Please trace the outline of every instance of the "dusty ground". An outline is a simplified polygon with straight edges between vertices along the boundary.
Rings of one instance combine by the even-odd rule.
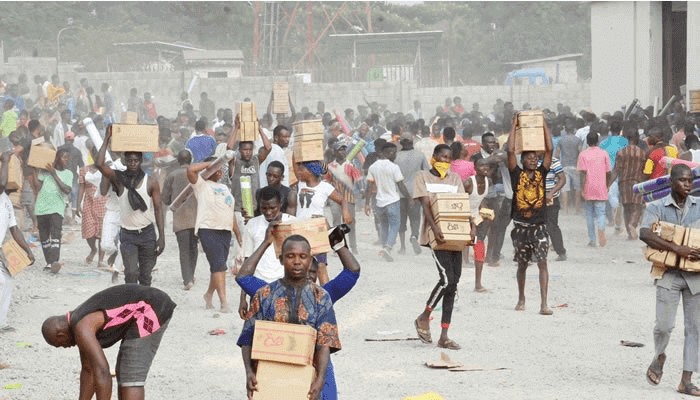
[[[425,361],[441,357],[439,349],[416,341],[365,342],[386,332],[415,336],[413,324],[437,278],[437,271],[426,250],[420,256],[397,255],[394,264],[380,261],[372,244],[376,237],[372,223],[361,215],[358,235],[363,274],[356,288],[336,305],[343,349],[333,356],[340,399],[399,399],[433,391],[450,400],[478,397],[487,399],[675,399],[682,396],[674,391],[681,375],[683,328],[681,311],[669,347],[665,373],[660,387],[651,387],[643,377],[653,352],[654,288],[648,276],[649,264],[642,259],[640,243],[613,236],[605,249],[585,248],[587,242],[584,216],[562,216],[561,221],[570,260],[554,263],[555,254],[550,251],[550,306],[559,306],[551,318],[538,315],[539,296],[536,267],[532,266],[527,275],[527,311],[514,312],[517,295],[514,264],[505,260],[500,267],[485,267],[484,281],[488,294],[473,293],[473,268],[464,268],[450,336],[464,347],[448,353],[453,359],[464,363],[508,369],[476,372],[455,372],[427,369]],[[110,276],[84,263],[88,247],[76,231],[77,239],[62,248],[62,258],[67,266],[55,277],[42,272],[44,264],[40,249],[34,249],[38,264],[16,277],[9,319],[16,332],[0,335],[0,362],[10,366],[0,370],[0,399],[70,399],[78,396],[80,363],[77,349],[54,349],[41,338],[40,325],[45,317],[71,310],[90,295],[110,285]],[[168,292],[178,305],[151,369],[146,390],[148,399],[245,399],[244,374],[239,348],[234,344],[243,323],[237,315],[204,310],[202,296],[208,281],[208,267],[202,254],[199,259],[196,286],[188,292],[182,290],[175,236],[168,230],[165,253],[159,259],[153,285]],[[227,281],[230,302],[237,304],[238,288],[233,278]],[[620,346],[620,340],[643,342],[646,347],[634,348]],[[332,277],[341,269],[337,257],[329,259]],[[118,346],[105,350],[113,369]],[[439,313],[435,313],[432,327],[434,338],[439,334]],[[210,337],[209,330],[223,328],[227,334]],[[502,254],[511,256],[512,248],[508,238]],[[21,383],[21,389],[5,390],[3,385]],[[17,342],[30,342],[32,347],[18,347]]]

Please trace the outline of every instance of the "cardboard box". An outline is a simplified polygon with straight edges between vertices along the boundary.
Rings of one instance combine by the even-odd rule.
[[[238,138],[237,138],[239,142],[248,141],[254,141],[258,138],[259,130],[259,124],[257,120],[255,121],[240,121],[240,128],[237,133]]]
[[[31,145],[29,156],[27,160],[27,166],[43,169],[45,169],[47,164],[53,164],[55,160],[56,155],[56,151],[50,145],[46,144],[41,144],[37,145]]]
[[[298,122],[293,124],[293,127],[295,138],[301,135],[314,134],[323,134],[324,130],[322,120],[318,119],[319,120],[307,120]]]
[[[441,218],[435,221],[440,228],[446,241],[443,245],[438,245],[435,239],[432,229],[428,229],[429,244],[432,249],[439,250],[462,251],[471,241],[471,226],[469,220],[457,219],[447,219]]]
[[[14,239],[10,238],[2,247],[3,254],[7,262],[6,266],[11,276],[15,276],[29,266],[31,262],[26,252],[18,245]]]
[[[313,365],[297,365],[267,361],[258,361],[256,375],[258,390],[253,395],[253,400],[307,400],[309,390],[316,374]]]
[[[239,116],[241,122],[248,121],[258,121],[257,114],[255,103],[251,102],[242,102],[238,104],[238,109],[237,109]]]
[[[695,249],[700,248],[700,229],[693,229],[687,228],[686,233],[683,239],[683,245],[690,247]],[[691,261],[687,259],[681,259],[679,266],[680,269],[688,271],[696,272],[700,272],[700,261]],[[676,255],[671,252],[668,253]]]
[[[285,174],[288,174],[289,178],[289,184],[290,186],[295,184],[299,181],[298,180],[294,171],[294,164],[292,160],[293,151],[285,151],[285,156],[286,156],[288,163],[287,161],[288,168],[285,169]]]
[[[288,82],[275,82],[277,83],[273,83],[273,94],[274,92],[283,91],[288,91],[289,86]]]
[[[6,186],[6,190],[18,190],[22,188],[23,182],[23,172],[21,162],[17,155],[12,155],[10,158],[8,168],[8,180]]]
[[[545,151],[545,136],[543,127],[523,128],[517,127],[515,133],[515,153],[521,153],[524,151]]]
[[[460,217],[465,219],[469,217],[470,211],[469,194],[465,193],[437,193],[431,202],[431,207],[434,218],[445,217]]]
[[[518,113],[518,126],[522,128],[528,128],[543,127],[545,122],[543,113],[539,110],[534,110],[530,111],[522,111]]]
[[[295,142],[293,152],[295,161],[298,162],[315,161],[319,161],[324,160],[324,154],[323,141],[307,141]]]
[[[273,83],[273,97],[272,112],[275,114],[285,114],[289,113],[289,90],[287,82],[282,82],[278,83]]]
[[[324,137],[324,133],[320,132],[322,133],[311,133],[300,135],[295,135],[295,142],[299,142],[318,141],[323,141]]]
[[[495,214],[494,210],[486,208],[480,208],[479,211],[479,215],[485,220],[493,221],[495,218]]]
[[[138,124],[138,114],[135,112],[122,112],[121,114],[121,118],[120,120],[122,124]]]
[[[689,98],[692,102],[694,100],[696,101],[700,101],[700,90],[690,90],[689,93]]]
[[[316,330],[311,326],[270,321],[256,320],[252,348],[251,358],[257,360],[263,360],[302,365],[310,365],[313,363],[316,341]]]
[[[112,124],[112,129],[111,150],[117,152],[131,151],[134,152],[155,152],[159,151],[159,129],[157,125],[141,125],[119,124]]]
[[[328,238],[328,227],[326,219],[323,217],[318,218],[313,218],[291,221],[279,224],[273,233],[276,256],[280,257],[282,244],[286,238],[292,235],[297,234],[302,236],[308,240],[311,246],[311,255],[316,255],[332,251]]]
[[[684,244],[687,228],[666,222],[660,222],[652,226],[652,231],[664,240],[680,245]],[[645,251],[645,258],[650,261],[668,266],[676,266],[678,262],[678,257],[676,253],[667,251],[663,251],[647,247]]]

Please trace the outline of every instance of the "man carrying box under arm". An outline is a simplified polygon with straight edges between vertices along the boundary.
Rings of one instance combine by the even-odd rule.
[[[691,382],[692,373],[699,370],[698,352],[700,313],[700,273],[683,271],[671,266],[661,270],[661,275],[653,274],[659,267],[653,267],[652,274],[656,276],[656,320],[653,333],[655,346],[654,358],[646,373],[647,381],[653,385],[658,385],[661,379],[666,358],[664,351],[669,342],[676,317],[676,313],[681,294],[683,298],[683,305],[685,332],[683,356],[683,371],[681,381],[678,387],[678,392],[700,397],[700,389]],[[700,228],[700,199],[688,195],[693,185],[693,175],[689,167],[681,164],[673,167],[670,174],[672,191],[668,196],[647,204],[638,237],[650,247],[655,249],[674,252],[681,257],[693,261],[700,260],[700,250],[667,242],[652,232],[651,227],[655,222],[663,221],[690,228]]]
[[[312,258],[310,244],[306,239],[298,235],[292,235],[283,241],[280,259],[284,266],[284,277],[260,289],[252,299],[249,314],[237,343],[241,347],[246,373],[246,384],[248,399],[252,399],[254,391],[257,391],[257,381],[252,359],[252,343],[256,320],[262,320],[309,325],[317,331],[314,359],[317,375],[311,385],[308,396],[313,400],[318,399],[323,388],[328,364],[331,352],[335,352],[341,349],[335,316],[330,296],[325,290],[308,280],[308,273]],[[292,299],[297,299],[299,306],[296,310],[290,308],[288,302]]]

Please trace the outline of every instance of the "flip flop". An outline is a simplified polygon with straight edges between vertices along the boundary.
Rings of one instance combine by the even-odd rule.
[[[442,348],[453,350],[457,350],[461,349],[461,346],[449,338],[448,340],[442,343],[438,342],[437,347]]]
[[[424,343],[428,344],[432,343],[432,339],[431,334],[429,329],[424,329],[419,327],[417,319],[416,321],[415,319],[414,323],[419,339]]]
[[[647,380],[650,384],[655,386],[659,384],[663,375],[663,366],[665,362],[666,358],[665,354],[663,353],[658,356],[656,360],[654,360],[647,370],[646,375]],[[655,364],[658,365],[658,368],[655,367]],[[656,379],[651,376],[653,375]]]
[[[689,395],[694,396],[700,396],[700,388],[699,388],[695,385],[694,384],[689,382],[685,384],[681,383],[678,387],[677,391],[680,393]]]

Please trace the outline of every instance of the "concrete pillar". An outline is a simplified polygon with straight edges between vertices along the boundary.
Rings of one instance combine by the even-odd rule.
[[[662,39],[661,2],[592,2],[591,7],[592,64],[591,106],[594,112],[599,114],[606,111],[613,112],[619,109],[621,105],[630,103],[636,96],[644,107],[651,105],[656,96],[662,96]]]
[[[700,2],[687,2],[687,61],[686,90],[700,90]],[[688,93],[686,93],[686,99],[688,99]]]

